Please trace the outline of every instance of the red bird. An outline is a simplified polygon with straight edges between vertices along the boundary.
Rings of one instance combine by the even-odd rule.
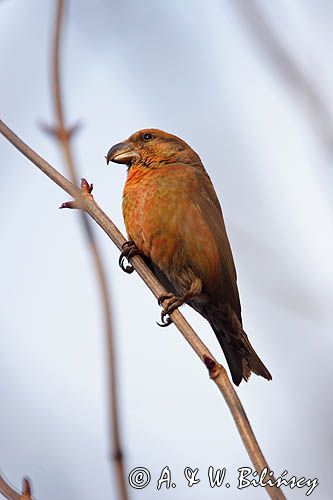
[[[197,153],[182,139],[157,129],[145,129],[135,133],[126,140],[112,147],[107,154],[107,160],[128,165],[128,174],[123,195],[123,214],[129,239],[122,256],[130,257],[139,252],[169,293],[159,299],[163,304],[162,322],[169,324],[164,318],[182,304],[187,303],[208,320],[223,350],[235,384],[239,385],[242,379],[248,380],[251,371],[269,380],[271,376],[251,345],[242,326],[241,309],[237,285],[236,271],[220,205],[212,183]]]

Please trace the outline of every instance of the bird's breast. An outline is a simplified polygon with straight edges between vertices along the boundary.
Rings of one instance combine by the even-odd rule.
[[[149,258],[174,282],[179,274],[189,269],[205,281],[215,281],[218,274],[219,268],[219,259],[215,241],[199,212],[193,200],[197,189],[197,182],[195,176],[185,168],[173,169],[168,168],[168,171],[143,169],[139,171],[130,172],[124,189],[123,202],[123,214],[128,236],[133,239],[140,251]]]
[[[175,179],[169,176],[163,175],[158,171],[150,170],[146,169],[143,173],[137,172],[129,176],[125,186],[123,200],[123,212],[127,233],[134,240],[140,251],[153,260],[162,264],[161,261],[169,259],[170,255],[174,255],[181,242],[181,235],[179,229],[179,210],[175,209],[176,201],[179,196],[179,191],[181,188]],[[179,176],[176,176],[180,182]]]

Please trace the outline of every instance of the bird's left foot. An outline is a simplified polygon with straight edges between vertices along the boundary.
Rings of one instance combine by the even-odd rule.
[[[179,297],[169,293],[166,294],[162,295],[158,298],[158,304],[163,307],[161,314],[161,323],[156,323],[162,327],[167,327],[172,323],[172,319],[170,317],[171,314],[186,301],[186,297]]]
[[[140,252],[133,240],[130,240],[125,242],[122,246],[122,251],[119,258],[119,265],[123,271],[129,274],[131,274],[134,270],[134,268],[130,263],[126,264],[126,260],[128,263],[130,258],[136,255],[140,255]]]

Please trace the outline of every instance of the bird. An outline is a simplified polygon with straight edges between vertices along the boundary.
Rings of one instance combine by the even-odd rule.
[[[273,378],[253,348],[243,328],[235,265],[220,204],[212,182],[198,154],[181,138],[158,129],[143,129],[134,133],[127,139],[111,147],[106,156],[106,161],[127,165],[127,178],[123,192],[122,209],[128,240],[124,245],[120,260],[139,253],[167,291],[158,301],[163,306],[162,323],[167,326],[171,321],[170,314],[182,304],[188,304],[208,321],[215,334],[227,361],[234,384],[238,386],[242,380],[248,380],[252,372],[269,380]],[[131,265],[123,269],[132,272]]]

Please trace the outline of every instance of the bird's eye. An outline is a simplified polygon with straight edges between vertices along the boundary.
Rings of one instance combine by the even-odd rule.
[[[142,139],[145,141],[148,141],[153,139],[155,137],[150,133],[145,133],[142,135]]]

